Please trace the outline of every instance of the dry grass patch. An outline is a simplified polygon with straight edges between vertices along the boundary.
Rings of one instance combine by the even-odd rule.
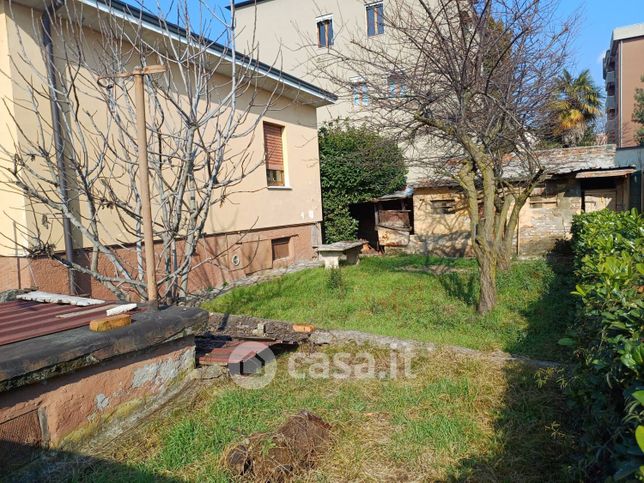
[[[178,408],[164,418],[150,422],[108,454],[113,463],[73,477],[80,481],[147,481],[148,475],[183,481],[229,481],[222,465],[222,456],[226,450],[256,432],[274,431],[290,416],[304,409],[316,414],[332,425],[331,445],[315,468],[298,476],[298,481],[443,481],[466,479],[478,481],[542,481],[547,473],[549,481],[565,481],[573,439],[566,429],[564,403],[552,377],[540,377],[531,369],[515,364],[499,364],[447,353],[433,353],[415,359],[412,367],[413,379],[293,379],[287,375],[287,355],[280,358],[278,376],[262,390],[241,389],[228,380],[206,388],[192,407]],[[390,354],[373,349],[379,367],[385,367]],[[354,352],[365,349],[349,346],[343,350]],[[338,348],[326,350],[327,356],[336,353]]]

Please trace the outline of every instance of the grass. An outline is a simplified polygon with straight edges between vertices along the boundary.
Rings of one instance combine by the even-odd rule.
[[[267,387],[257,390],[243,389],[226,380],[215,382],[202,391],[194,404],[180,404],[124,438],[102,455],[93,455],[93,464],[70,475],[71,481],[167,481],[231,481],[221,462],[226,450],[254,433],[274,430],[290,416],[306,408],[332,424],[332,445],[313,470],[298,476],[298,481],[544,481],[573,481],[574,419],[557,384],[558,371],[536,371],[524,365],[437,351],[414,358],[412,377],[368,379],[292,378],[287,374],[287,356],[278,358],[278,375]],[[517,262],[498,279],[499,307],[484,317],[474,311],[477,293],[477,268],[472,260],[427,259],[415,256],[365,258],[359,266],[343,267],[340,273],[314,269],[291,274],[268,283],[237,289],[204,305],[211,310],[316,324],[321,327],[353,329],[487,350],[500,349],[543,359],[561,359],[566,355],[556,342],[563,334],[573,309],[570,302],[571,278],[565,270],[555,270],[545,261]],[[387,367],[389,353],[369,348],[379,370]],[[344,350],[354,354],[363,347],[324,348],[327,357]],[[436,265],[450,268],[444,274],[433,273]]]
[[[332,444],[316,468],[301,476],[297,481],[541,481],[548,474],[548,481],[567,481],[572,436],[566,428],[565,403],[551,373],[548,377],[517,364],[497,364],[447,353],[433,353],[413,360],[412,378],[383,379],[295,379],[288,376],[286,357],[279,358],[277,377],[265,388],[258,390],[242,389],[230,382],[221,381],[205,389],[195,407],[179,407],[165,417],[154,420],[130,435],[88,470],[71,475],[73,481],[229,481],[229,476],[221,466],[222,454],[229,445],[237,444],[253,433],[273,430],[290,415],[306,408],[332,424]],[[378,367],[385,367],[389,356],[386,352],[372,350]],[[353,352],[359,349],[350,346],[341,349]],[[325,350],[329,356],[338,348]]]
[[[313,324],[321,328],[351,329],[404,338],[409,338],[482,350],[500,350],[542,359],[561,360],[566,351],[556,343],[564,334],[573,309],[569,294],[573,287],[568,273],[564,270],[555,271],[545,260],[515,262],[509,271],[498,275],[498,308],[484,316],[477,315],[475,308],[478,292],[477,266],[473,260],[426,258],[421,256],[365,257],[360,265],[343,267],[340,275],[320,269],[310,269],[257,285],[238,288],[203,305],[208,310]],[[452,271],[438,275],[425,268],[434,265],[448,266]]]

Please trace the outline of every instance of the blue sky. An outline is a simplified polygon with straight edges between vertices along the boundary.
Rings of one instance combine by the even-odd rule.
[[[612,31],[616,27],[644,22],[644,0],[560,0],[561,17],[574,15],[579,17],[579,30],[573,48],[574,53],[572,70],[576,73],[586,68],[590,69],[597,85],[603,86],[601,59],[603,53],[608,47]],[[210,4],[226,16],[228,12],[223,8],[229,4],[229,0],[210,0]],[[151,5],[157,1],[164,5],[171,5],[173,0],[143,0],[144,4]]]
[[[580,16],[579,31],[573,47],[574,55],[574,71],[578,72],[586,68],[590,69],[596,83],[603,87],[601,58],[608,47],[613,29],[617,27],[639,23],[644,23],[644,0],[561,0],[561,15],[568,16],[577,12]],[[644,66],[644,58],[642,62]]]

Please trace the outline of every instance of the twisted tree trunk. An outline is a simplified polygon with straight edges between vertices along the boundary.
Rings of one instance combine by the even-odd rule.
[[[476,244],[475,252],[479,268],[479,281],[480,285],[479,294],[479,300],[477,310],[480,314],[485,314],[494,308],[496,304],[497,294],[496,278],[498,261],[497,250],[486,243],[477,241]]]

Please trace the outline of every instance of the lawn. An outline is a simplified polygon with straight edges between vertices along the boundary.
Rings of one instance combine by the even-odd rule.
[[[377,379],[293,379],[286,372],[288,354],[278,358],[277,376],[267,387],[257,390],[243,389],[224,379],[203,389],[195,404],[177,407],[134,431],[96,459],[93,466],[70,475],[72,481],[110,482],[115,481],[229,481],[229,476],[222,467],[222,457],[227,447],[240,443],[253,432],[274,430],[289,416],[306,408],[332,424],[332,443],[315,468],[298,476],[298,481],[545,481],[570,481],[568,470],[574,438],[565,425],[574,419],[565,413],[565,403],[555,382],[556,374],[533,370],[518,364],[498,364],[480,359],[455,355],[448,352],[436,352],[414,359],[412,373],[416,377]],[[379,367],[385,367],[389,355],[382,351],[371,350]],[[340,349],[324,349],[329,356]],[[354,352],[356,347],[348,346],[341,349]]]
[[[475,312],[479,278],[474,260],[426,258],[422,256],[365,257],[358,266],[342,267],[340,279],[321,268],[294,273],[269,282],[247,287],[240,287],[203,305],[208,310],[314,324],[321,328],[351,329],[404,338],[409,338],[482,350],[500,350],[541,359],[560,360],[565,356],[565,349],[557,344],[572,317],[573,307],[570,292],[574,286],[565,266],[552,266],[544,260],[515,262],[508,272],[500,273],[498,280],[498,307],[483,317]],[[437,275],[431,267],[441,266],[444,273]]]

